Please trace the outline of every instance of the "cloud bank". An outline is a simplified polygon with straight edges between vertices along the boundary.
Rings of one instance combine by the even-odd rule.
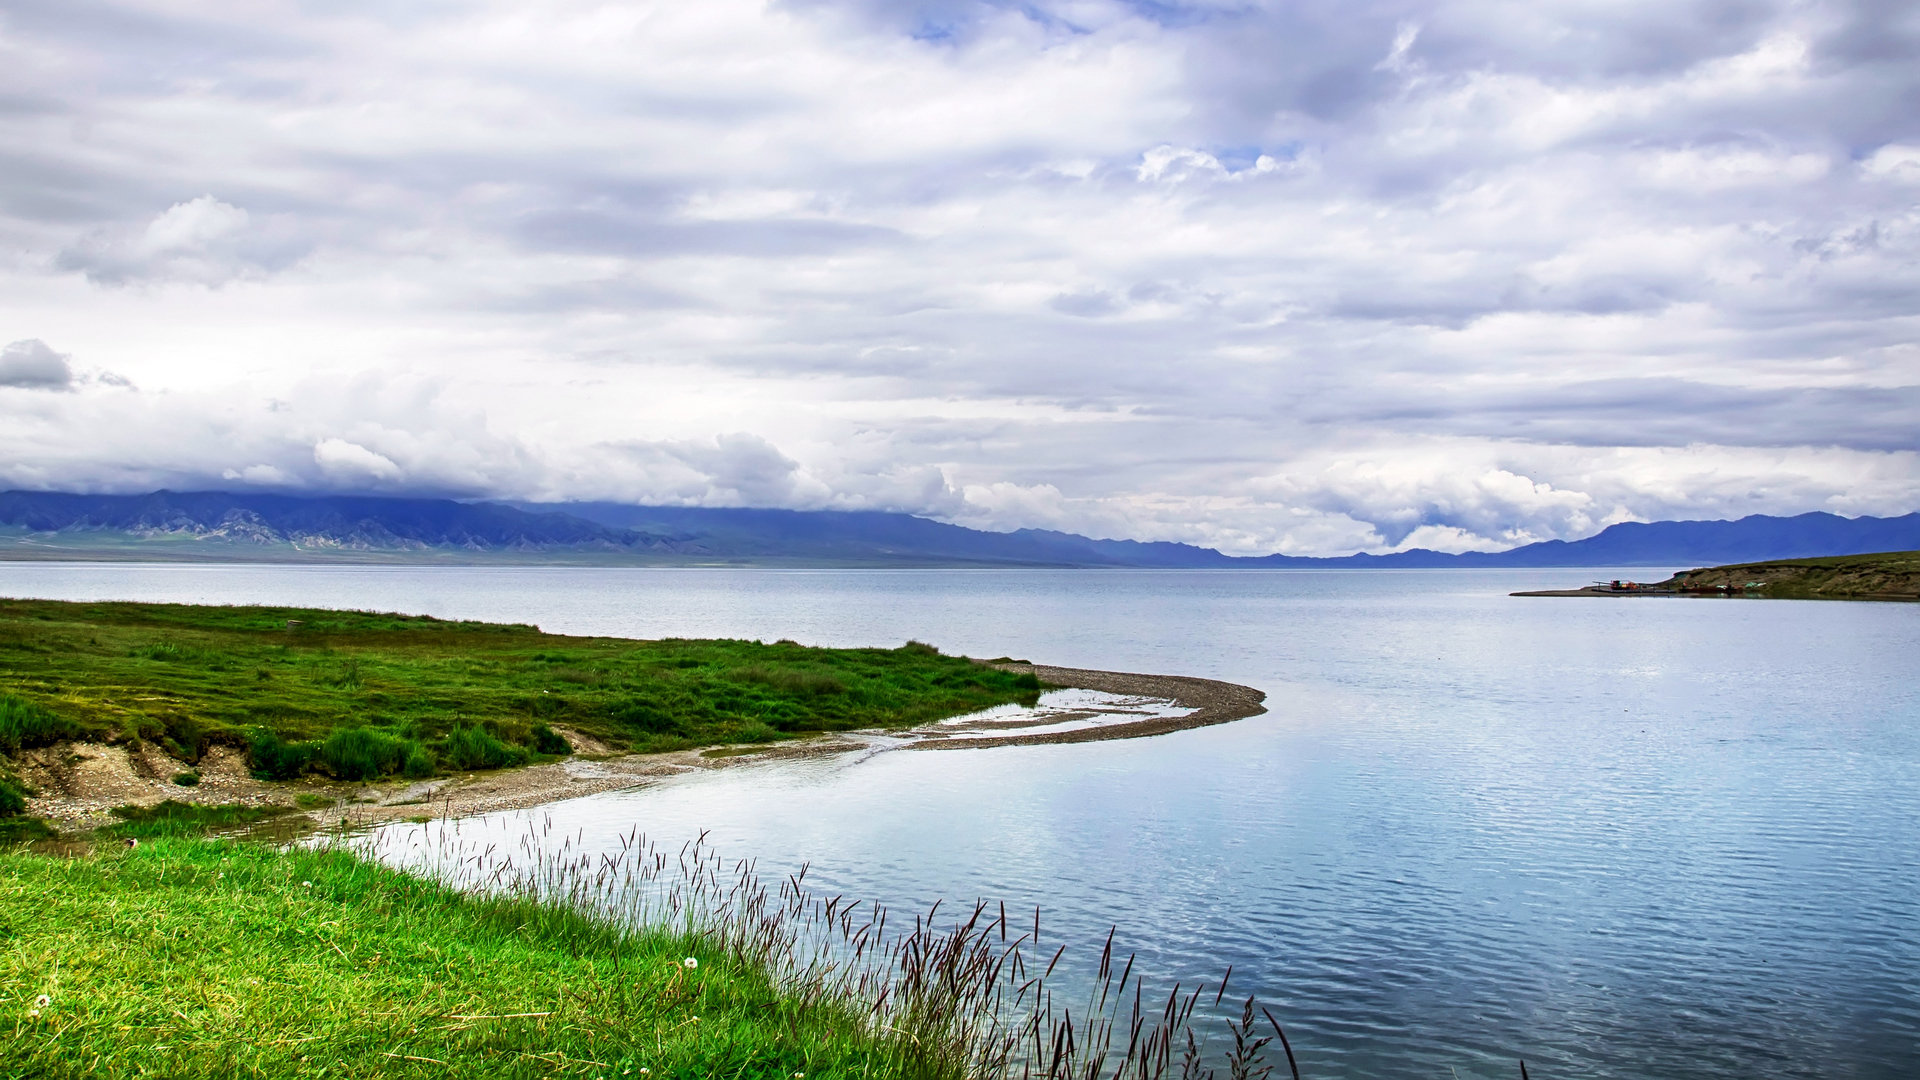
[[[461,2],[395,12],[385,5],[23,0],[0,20],[0,303],[0,485],[100,490],[209,486],[906,510],[991,529],[1030,526],[1306,555],[1425,546],[1459,550],[1584,535],[1619,520],[1795,512],[1906,513],[1920,497],[1920,11],[1889,2],[1265,2],[718,0],[703,5]]]

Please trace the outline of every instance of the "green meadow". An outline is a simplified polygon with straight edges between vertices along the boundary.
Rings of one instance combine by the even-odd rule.
[[[871,1030],[849,1003],[801,998],[774,986],[763,966],[686,932],[617,930],[556,905],[470,896],[336,851],[274,850],[263,845],[178,838],[100,847],[78,857],[0,853],[0,1077],[670,1077],[879,1077],[940,1075],[946,1070],[916,1054],[912,1040]]]
[[[651,752],[735,743],[768,743],[819,732],[908,727],[1009,702],[1031,702],[1041,688],[1031,675],[1004,672],[912,642],[898,648],[832,649],[731,640],[635,640],[546,634],[531,626],[440,620],[427,617],[289,608],[0,600],[0,752],[74,739],[155,744],[189,766],[215,743],[246,747],[256,774],[281,780],[316,771],[351,780],[517,765],[570,752],[556,726],[587,735],[615,751]]]

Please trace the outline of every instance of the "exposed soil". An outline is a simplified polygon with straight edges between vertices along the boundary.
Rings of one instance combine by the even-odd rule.
[[[300,806],[318,826],[370,824],[411,818],[458,817],[533,806],[642,784],[689,771],[762,761],[838,754],[872,748],[873,743],[859,735],[828,735],[786,743],[620,756],[595,739],[570,730],[556,729],[570,741],[576,755],[560,762],[411,782],[346,783],[314,778],[290,782],[264,782],[250,777],[242,750],[215,746],[195,766],[178,762],[149,745],[135,752],[124,746],[78,743],[21,752],[15,762],[20,778],[36,792],[26,810],[68,832],[112,823],[111,808],[126,805],[153,805],[166,799],[221,804]],[[1207,679],[1062,668],[1018,662],[993,664],[1006,671],[1030,672],[1046,684],[1173,701],[1190,713],[1073,730],[982,738],[959,737],[915,738],[912,732],[891,733],[911,749],[966,749],[1138,738],[1232,721],[1265,713],[1263,692],[1249,687]],[[185,771],[199,774],[197,786],[179,786],[172,778]]]

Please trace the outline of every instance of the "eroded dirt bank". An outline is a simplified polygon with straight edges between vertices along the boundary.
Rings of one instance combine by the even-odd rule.
[[[871,749],[878,733],[833,734],[775,745],[621,755],[577,732],[562,731],[576,752],[569,760],[509,770],[447,776],[419,782],[346,783],[315,778],[289,782],[262,782],[249,776],[243,751],[215,746],[195,766],[178,762],[149,745],[138,751],[104,744],[68,744],[20,753],[15,761],[20,775],[37,793],[27,810],[64,830],[87,829],[112,822],[111,808],[126,805],[151,805],[169,799],[297,808],[321,827],[429,817],[456,817],[515,809],[645,784],[685,772],[766,760],[834,754]],[[965,749],[1139,738],[1227,722],[1264,713],[1264,693],[1253,688],[1214,680],[1000,662],[1000,669],[1032,673],[1048,685],[1172,701],[1187,713],[1074,730],[986,737],[921,737],[919,731],[885,733],[907,749]],[[172,778],[189,770],[200,777],[196,786],[178,786]]]

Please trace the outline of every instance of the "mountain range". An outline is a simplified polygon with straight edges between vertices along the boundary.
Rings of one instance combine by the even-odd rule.
[[[1096,539],[1050,530],[987,532],[899,513],[634,506],[606,502],[540,503],[463,502],[445,499],[161,491],[136,496],[11,491],[0,494],[0,558],[131,558],[308,561],[336,559],[633,563],[658,565],[1003,566],[1193,569],[1506,567],[1699,565],[1920,549],[1920,512],[1889,518],[1848,518],[1818,512],[1789,517],[1751,516],[1732,521],[1675,521],[1617,524],[1583,540],[1539,542],[1500,552],[1448,553],[1419,549],[1385,555],[1237,557],[1189,544]]]

